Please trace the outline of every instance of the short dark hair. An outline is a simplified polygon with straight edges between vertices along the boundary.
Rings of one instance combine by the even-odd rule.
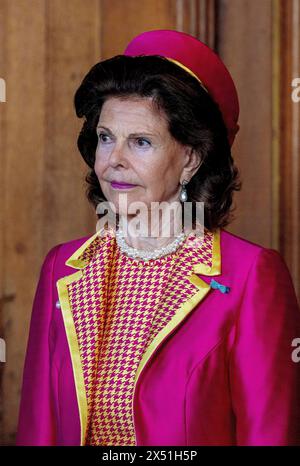
[[[189,201],[196,202],[204,202],[204,227],[211,231],[224,227],[233,220],[232,210],[233,192],[242,189],[239,174],[232,157],[225,124],[218,106],[202,87],[198,80],[181,67],[160,55],[130,57],[132,56],[118,55],[94,65],[84,78],[74,96],[74,103],[77,116],[85,119],[77,143],[79,151],[90,169],[85,179],[87,183],[86,196],[95,208],[99,202],[106,200],[94,169],[95,153],[98,142],[96,128],[103,103],[110,97],[127,98],[147,98],[152,97],[152,101],[158,110],[163,109],[168,121],[168,127],[171,135],[181,144],[193,147],[200,155],[202,163],[186,187]]]

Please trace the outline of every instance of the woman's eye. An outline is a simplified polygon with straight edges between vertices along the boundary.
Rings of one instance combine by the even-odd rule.
[[[106,134],[104,133],[99,133],[98,137],[100,141],[104,143],[109,142],[108,139],[105,139],[110,137]]]
[[[146,140],[148,139],[142,138],[137,138],[136,140],[139,147],[147,147],[151,145],[150,141]]]
[[[147,148],[145,147],[151,146],[151,142],[144,138],[136,138],[135,141],[138,146],[142,148]],[[110,136],[104,133],[99,133],[98,136],[99,141],[104,144],[110,143],[111,141],[111,140]]]

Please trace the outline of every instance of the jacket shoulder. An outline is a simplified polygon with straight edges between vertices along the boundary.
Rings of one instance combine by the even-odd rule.
[[[87,235],[54,245],[48,252],[45,259],[44,263],[50,262],[54,262],[54,266],[55,274],[57,277],[71,272],[75,270],[66,264],[66,262],[70,256],[71,256],[83,246],[93,235]]]
[[[222,229],[221,232],[220,246],[223,265],[236,269],[241,269],[248,270],[256,263],[267,262],[271,262],[285,266],[285,262],[280,253],[276,250],[259,244]]]
[[[221,229],[221,246],[223,250],[229,250],[232,252],[235,250],[248,256],[248,255],[253,257],[258,255],[261,251],[273,251],[278,254],[279,254],[277,250],[262,245],[258,243],[252,241],[223,229]]]

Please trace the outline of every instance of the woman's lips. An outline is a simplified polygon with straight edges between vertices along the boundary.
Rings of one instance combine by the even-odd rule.
[[[111,187],[114,189],[129,189],[134,187],[138,185],[136,185],[125,183],[115,182],[111,182]]]

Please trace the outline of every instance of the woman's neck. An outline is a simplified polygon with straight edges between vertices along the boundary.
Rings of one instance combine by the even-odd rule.
[[[126,243],[133,248],[143,250],[145,249],[150,250],[159,249],[166,246],[174,241],[183,231],[181,211],[177,210],[172,217],[162,215],[158,215],[159,221],[153,221],[154,216],[151,216],[151,220],[146,223],[143,223],[138,219],[133,216],[131,218],[123,216],[119,218],[119,223],[124,235]]]

